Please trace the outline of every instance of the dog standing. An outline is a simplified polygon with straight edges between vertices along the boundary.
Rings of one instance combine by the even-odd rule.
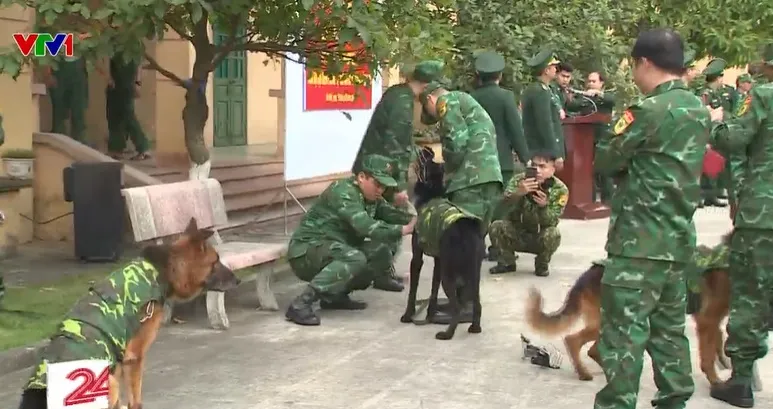
[[[410,267],[410,287],[406,309],[400,321],[404,323],[411,323],[415,314],[418,285],[425,252],[434,257],[434,263],[431,293],[427,310],[427,321],[431,322],[432,318],[437,311],[438,292],[441,285],[448,298],[451,320],[446,330],[436,333],[435,338],[441,340],[449,340],[453,337],[460,320],[461,310],[460,296],[457,292],[458,285],[462,284],[467,296],[473,303],[473,315],[472,322],[468,329],[469,333],[481,333],[480,271],[485,252],[485,246],[479,220],[466,216],[455,207],[442,198],[444,194],[443,180],[444,174],[443,165],[434,162],[434,151],[424,147],[419,156],[417,171],[418,180],[414,188],[414,192],[417,198],[415,204],[420,220],[412,236],[412,257]],[[437,238],[427,236],[432,234],[433,228],[441,225],[445,227],[440,235],[438,249],[428,249],[423,242]]]
[[[129,409],[142,409],[141,387],[146,353],[155,339],[163,320],[163,305],[166,300],[189,301],[206,290],[225,291],[238,285],[240,281],[233,272],[221,263],[217,251],[206,241],[213,234],[213,230],[199,230],[193,217],[186,229],[180,237],[169,245],[151,245],[144,248],[141,258],[114,272],[89,290],[89,294],[78,301],[52,337],[23,392],[20,409],[47,409],[47,395],[46,362],[56,363],[87,359],[101,359],[110,361],[109,390],[108,400],[110,409],[119,407],[121,380],[127,383]]]

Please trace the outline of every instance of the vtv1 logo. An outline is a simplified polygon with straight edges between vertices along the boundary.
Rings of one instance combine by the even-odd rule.
[[[35,57],[43,57],[47,54],[51,56],[59,56],[63,50],[63,55],[67,57],[74,57],[74,37],[72,33],[57,33],[53,35],[49,33],[14,33],[13,38],[20,52],[26,57],[32,53]]]

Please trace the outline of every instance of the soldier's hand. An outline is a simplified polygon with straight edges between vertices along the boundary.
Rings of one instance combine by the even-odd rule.
[[[561,109],[560,112],[560,119],[562,120],[566,118],[566,113],[564,109]]]
[[[115,87],[115,83],[112,77],[110,75],[107,79],[107,86],[112,89],[113,88]]]
[[[518,187],[515,193],[516,196],[523,196],[536,191],[539,189],[539,183],[536,179],[532,178],[527,178],[529,179],[524,179],[519,182]]]
[[[409,199],[407,191],[404,190],[399,192],[394,195],[394,201],[395,205],[400,206],[401,206],[407,203]]]
[[[47,75],[43,80],[44,84],[49,87],[56,87],[57,83],[56,78],[51,75]]]
[[[403,226],[402,229],[402,235],[407,235],[412,233],[417,222],[417,218],[415,215],[408,224]]]
[[[543,191],[539,190],[538,190],[534,193],[533,197],[534,201],[537,205],[541,207],[545,207],[547,204],[548,200],[547,196]]]
[[[555,166],[557,171],[561,171],[564,167],[564,159],[562,158],[557,158],[555,162]]]

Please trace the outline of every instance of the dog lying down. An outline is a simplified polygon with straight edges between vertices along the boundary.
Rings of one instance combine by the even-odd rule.
[[[92,380],[92,389],[107,389],[109,408],[142,409],[141,387],[146,353],[155,339],[163,320],[165,301],[189,301],[205,291],[225,291],[238,285],[240,281],[229,268],[222,264],[214,247],[206,241],[214,231],[198,229],[196,220],[192,218],[184,232],[170,244],[146,246],[140,257],[112,273],[89,290],[88,294],[78,300],[50,340],[23,391],[20,409],[47,409],[47,364],[83,360],[107,360],[110,364],[106,385],[99,385],[99,378]],[[127,386],[128,406],[120,406],[120,385],[123,380]],[[83,395],[96,392],[86,390]]]
[[[539,333],[554,336],[568,331],[578,319],[583,318],[585,328],[564,337],[564,342],[579,380],[593,380],[592,376],[580,358],[580,352],[585,343],[594,342],[586,354],[598,364],[602,365],[597,347],[600,329],[600,303],[601,281],[604,271],[604,265],[594,264],[578,278],[566,297],[561,309],[551,313],[543,313],[543,298],[539,291],[532,287],[526,306],[526,315],[529,326]],[[730,233],[723,238],[723,243],[712,249],[702,246],[704,250],[708,249],[712,254],[706,256],[719,261],[703,271],[700,277],[701,285],[701,309],[694,316],[699,344],[700,368],[710,383],[721,382],[716,369],[717,363],[724,369],[731,367],[723,352],[724,340],[720,325],[729,312],[730,280],[726,268],[712,268],[718,265],[725,266]],[[762,384],[755,364],[753,384],[756,390],[761,390]]]

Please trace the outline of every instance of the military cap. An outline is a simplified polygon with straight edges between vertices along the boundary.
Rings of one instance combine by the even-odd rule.
[[[745,73],[740,75],[737,78],[737,82],[740,83],[750,83],[752,82],[752,78],[750,74]]]
[[[771,44],[767,44],[763,50],[762,54],[762,58],[766,65],[773,65],[773,43],[769,43]]]
[[[370,175],[382,185],[386,187],[395,187],[398,185],[396,181],[392,176],[393,172],[393,168],[392,161],[388,158],[384,156],[375,154],[364,156],[362,164],[362,170],[366,173]]]
[[[695,63],[695,60],[696,52],[693,50],[688,49],[684,51],[684,57],[683,68],[687,69],[690,68],[694,67]]]
[[[444,87],[443,83],[437,81],[433,81],[427,85],[423,92],[420,94],[419,99],[422,105],[421,122],[426,125],[431,125],[437,123],[438,119],[432,115],[427,112],[426,107],[427,102],[430,95],[437,90]]]
[[[543,49],[528,60],[526,64],[530,67],[537,71],[543,70],[549,66],[560,63],[551,49]]]
[[[498,73],[504,70],[506,62],[503,56],[494,51],[484,51],[478,55],[475,61],[475,69],[478,73],[485,74],[491,74]]]
[[[703,71],[703,74],[707,76],[718,76],[722,75],[724,71],[727,66],[727,62],[720,58],[716,58],[711,60]]]
[[[417,81],[428,83],[435,81],[442,73],[444,66],[444,62],[437,60],[426,60],[416,64],[416,65],[413,71],[412,78]]]

